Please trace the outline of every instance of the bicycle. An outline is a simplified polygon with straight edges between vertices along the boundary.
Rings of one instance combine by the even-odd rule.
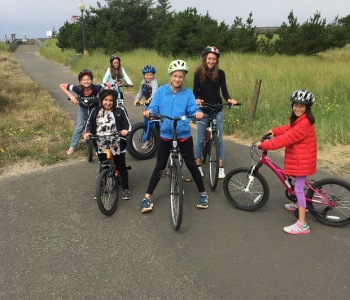
[[[91,97],[93,98],[81,99],[82,98],[77,98],[78,102],[83,104],[85,108],[89,109],[88,110],[88,112],[87,116],[84,121],[84,128],[85,128],[87,121],[93,108],[97,106],[99,102],[97,98],[95,97]],[[83,141],[83,145],[84,143],[87,147],[87,158],[88,162],[92,162],[94,150],[96,150],[96,146],[93,140],[86,140],[88,141]],[[69,98],[67,98],[68,101],[72,100]]]
[[[106,152],[107,160],[103,161],[100,165],[100,172],[97,179],[96,184],[96,198],[98,207],[103,214],[107,216],[113,215],[116,210],[118,206],[119,196],[119,190],[118,185],[120,185],[120,176],[115,165],[112,152],[111,151],[110,146],[115,140],[119,144],[120,140],[125,138],[120,136],[118,132],[113,134],[105,135],[100,135],[94,134],[89,137],[89,140],[106,140]]]
[[[169,177],[170,183],[170,201],[171,217],[172,223],[174,230],[178,230],[181,226],[183,211],[183,195],[184,195],[182,171],[183,159],[179,150],[177,134],[176,130],[178,121],[183,120],[187,118],[195,118],[195,115],[187,115],[179,117],[171,117],[166,115],[158,114],[150,115],[149,118],[154,118],[163,121],[166,119],[173,121],[173,127],[172,148],[169,155],[168,163],[169,173],[164,170],[160,175],[160,177]]]
[[[115,83],[111,84],[110,83],[110,88],[114,90],[116,94],[116,107],[121,107],[125,109],[123,91],[124,87],[129,87],[128,85],[124,85],[122,81],[123,80],[117,80]],[[108,88],[109,88],[109,84],[105,84],[107,83],[103,84]]]
[[[282,169],[273,162],[267,155],[267,151],[263,151],[260,155],[256,143],[259,141],[263,141],[269,138],[271,134],[267,134],[257,140],[251,145],[250,153],[252,160],[252,165],[248,168],[244,167],[233,169],[227,174],[223,183],[223,187],[226,197],[232,205],[241,210],[248,211],[254,211],[261,208],[267,203],[269,196],[269,187],[267,181],[259,171],[260,167],[266,165],[279,179],[286,189],[285,194],[288,199],[294,203],[298,203],[294,189],[294,178],[285,174]],[[310,180],[306,180],[305,184],[306,198],[306,202],[308,210],[316,220],[325,225],[335,227],[340,227],[350,224],[350,183],[338,178],[325,178],[318,181]],[[298,209],[294,213],[298,218]],[[257,154],[261,157],[259,159],[255,158]]]
[[[137,123],[132,126],[132,129],[128,136],[127,149],[130,155],[137,159],[142,160],[150,159],[157,152],[159,144],[160,137],[159,132],[159,120],[152,119],[148,119],[146,123],[142,122]],[[138,101],[137,106],[146,107],[146,102],[142,101]]]
[[[209,157],[209,183],[212,190],[216,189],[218,183],[219,165],[219,140],[217,128],[216,126],[217,122],[217,114],[223,106],[232,107],[236,105],[242,105],[238,101],[236,104],[226,103],[225,104],[221,103],[212,104],[208,103],[202,103],[201,108],[205,108],[211,111],[205,114],[204,118],[208,118],[209,119],[204,141],[202,155],[201,159],[204,164],[208,155]],[[196,121],[199,122],[206,123],[202,121]]]

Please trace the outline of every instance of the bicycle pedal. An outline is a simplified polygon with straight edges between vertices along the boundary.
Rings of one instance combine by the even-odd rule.
[[[131,170],[133,168],[129,165],[127,165],[126,168],[127,170]]]
[[[163,170],[158,173],[158,174],[160,178],[164,178],[168,177],[169,174],[168,173],[166,170]]]

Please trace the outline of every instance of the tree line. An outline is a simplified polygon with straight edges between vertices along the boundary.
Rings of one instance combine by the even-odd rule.
[[[292,10],[288,16],[288,23],[283,22],[276,32],[259,33],[253,23],[253,15],[252,11],[244,22],[239,16],[233,20],[233,24],[229,26],[224,22],[219,23],[210,17],[208,13],[204,15],[199,14],[196,8],[188,8],[181,12],[174,12],[168,0],[110,0],[106,0],[106,5],[102,6],[98,1],[96,8],[91,7],[85,11],[84,20],[84,28],[86,39],[86,47],[89,51],[100,50],[107,54],[130,51],[138,48],[155,49],[160,55],[183,56],[198,55],[205,45],[214,45],[224,52],[233,51],[243,53],[260,53],[268,55],[278,54],[293,55],[301,54],[313,55],[325,50],[344,47],[350,40],[350,15],[342,18],[337,18],[328,24],[318,11],[304,23],[300,25]],[[79,18],[73,23],[65,22],[58,32],[54,31],[54,35],[58,39],[57,45],[61,50],[72,49],[78,52],[83,52],[82,33],[83,19]]]

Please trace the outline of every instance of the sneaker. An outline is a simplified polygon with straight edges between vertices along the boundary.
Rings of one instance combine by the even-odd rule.
[[[224,168],[222,167],[219,168],[218,178],[220,179],[224,179],[225,177],[225,175]]]
[[[149,147],[150,143],[149,139],[148,141],[146,141],[142,144],[141,148],[143,149],[147,149]]]
[[[142,201],[141,205],[142,211],[141,209],[141,213],[145,213],[151,211],[152,211],[153,207],[153,203],[152,202],[149,198],[145,197]]]
[[[289,226],[287,226],[283,228],[284,232],[288,233],[289,234],[295,235],[302,234],[306,234],[310,233],[310,230],[308,222],[307,224],[306,222],[304,226],[298,221],[296,223]]]
[[[126,189],[122,191],[122,199],[125,200],[130,200],[131,198],[131,194],[129,189]]]
[[[202,177],[204,177],[204,174],[201,166],[198,166],[199,171]]]
[[[74,153],[74,148],[70,147],[67,151],[67,154],[70,155]]]
[[[289,204],[285,204],[285,208],[289,211],[296,211],[298,208],[296,204],[294,203],[287,203]],[[305,212],[308,212],[308,209],[306,208]]]
[[[198,203],[197,204],[197,208],[205,209],[208,208],[208,198],[209,198],[207,194],[200,194]]]

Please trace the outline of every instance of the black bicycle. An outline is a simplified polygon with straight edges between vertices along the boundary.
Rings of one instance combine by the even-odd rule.
[[[219,165],[219,140],[217,128],[217,114],[223,106],[231,107],[241,105],[238,101],[236,104],[227,103],[223,104],[215,103],[217,104],[202,103],[201,107],[211,111],[205,114],[204,118],[209,118],[209,126],[207,127],[202,154],[202,164],[206,161],[207,155],[209,158],[209,183],[212,190],[216,189],[218,183]],[[201,121],[196,121],[199,122],[205,122]]]
[[[169,155],[168,163],[169,173],[165,171],[159,176],[164,177],[169,177],[170,181],[170,201],[171,217],[172,223],[174,230],[178,230],[181,226],[183,211],[183,198],[184,194],[183,183],[182,169],[183,159],[180,152],[178,144],[177,130],[178,121],[188,118],[192,119],[195,118],[195,115],[190,115],[178,117],[171,117],[166,115],[158,114],[154,114],[149,116],[151,118],[158,119],[161,121],[168,120],[173,121],[173,128],[172,147],[171,151]]]
[[[110,145],[116,141],[118,145],[121,139],[125,139],[123,136],[122,138],[118,132],[113,134],[105,135],[100,135],[94,134],[89,137],[89,140],[101,140],[106,141],[106,152],[107,160],[103,161],[100,165],[100,172],[96,182],[96,196],[97,204],[100,210],[104,215],[109,216],[113,215],[116,210],[118,206],[119,196],[119,190],[118,185],[120,185],[120,176],[117,170],[110,147]]]
[[[92,98],[85,99],[77,98],[79,105],[81,102],[84,106],[84,108],[88,109],[88,112],[87,116],[84,121],[84,129],[86,126],[86,124],[91,112],[94,107],[98,106],[99,102],[98,98],[96,97],[90,97]],[[87,160],[91,163],[93,159],[93,155],[96,149],[95,141],[93,139],[89,139],[87,140],[83,140],[83,144],[85,144],[87,148]],[[72,100],[69,98],[67,98],[67,100]]]

